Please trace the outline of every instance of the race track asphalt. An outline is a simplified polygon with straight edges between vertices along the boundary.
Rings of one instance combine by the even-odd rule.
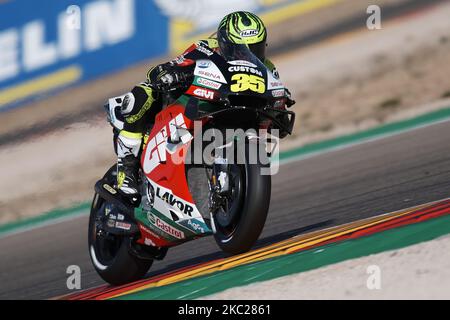
[[[444,122],[393,136],[321,154],[282,166],[278,175],[273,178],[272,197],[269,215],[265,228],[256,247],[273,243],[295,235],[349,222],[444,198],[450,197],[450,122]],[[68,293],[66,268],[70,265],[79,265],[82,272],[82,289],[105,284],[91,266],[87,245],[87,215],[70,220],[5,237],[0,240],[1,261],[0,266],[0,299],[45,299]],[[155,262],[148,275],[152,275],[223,256],[211,236],[170,249],[165,260]]]

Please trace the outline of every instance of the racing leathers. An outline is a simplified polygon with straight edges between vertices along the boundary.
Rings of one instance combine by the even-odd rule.
[[[123,98],[121,108],[121,113],[124,119],[124,125],[118,136],[117,143],[117,153],[118,157],[117,170],[117,181],[119,190],[123,193],[132,197],[138,194],[138,174],[139,162],[138,158],[143,138],[143,133],[153,124],[156,114],[162,110],[164,96],[163,92],[170,92],[170,95],[175,99],[186,91],[194,79],[195,60],[204,57],[204,54],[212,53],[211,50],[219,51],[217,40],[211,38],[206,40],[202,40],[191,46],[182,54],[175,59],[165,63],[155,66],[148,71],[146,81],[137,85],[128,93]],[[278,77],[277,72],[271,61],[265,59],[264,63],[268,69]],[[295,102],[288,97],[287,106]]]

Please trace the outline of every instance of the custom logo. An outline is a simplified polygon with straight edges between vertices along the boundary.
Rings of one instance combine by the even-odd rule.
[[[185,237],[184,233],[181,231],[174,228],[162,220],[156,217],[156,220],[154,224],[155,226],[163,231],[168,234],[178,239],[184,239]]]
[[[258,34],[258,30],[254,29],[248,29],[250,30],[245,30],[241,31],[240,36],[243,37],[247,37],[256,36]]]
[[[178,198],[168,191],[162,193],[161,189],[158,187],[156,191],[156,196],[167,203],[173,207],[176,206],[182,212],[187,215],[192,216],[192,213],[194,209],[191,205],[179,198]]]
[[[262,72],[254,68],[246,66],[232,66],[228,68],[229,73],[230,72],[245,72],[254,74],[258,75],[262,77],[263,76]]]

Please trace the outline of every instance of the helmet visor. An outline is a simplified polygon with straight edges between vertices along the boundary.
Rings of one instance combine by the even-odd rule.
[[[248,45],[250,50],[260,61],[264,63],[265,59],[266,42],[264,41],[254,44],[250,44]]]
[[[226,34],[223,30],[219,30],[217,34],[217,38],[221,54],[227,61],[241,60],[245,60],[253,63],[257,65],[259,61],[257,56],[253,53],[249,45],[245,44],[238,44],[230,41]]]

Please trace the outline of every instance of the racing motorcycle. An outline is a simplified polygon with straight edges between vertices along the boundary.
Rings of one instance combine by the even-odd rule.
[[[226,253],[235,254],[246,252],[254,245],[264,226],[268,211],[271,193],[271,174],[261,174],[261,170],[270,167],[271,139],[262,139],[257,129],[279,127],[283,132],[291,133],[295,119],[295,113],[284,109],[287,97],[284,85],[244,44],[228,49],[219,54],[205,46],[198,46],[193,79],[187,91],[176,99],[166,98],[167,104],[156,117],[153,125],[144,136],[144,144],[140,156],[140,196],[132,201],[118,192],[115,165],[95,184],[95,193],[90,212],[88,241],[90,257],[97,272],[108,283],[118,285],[141,279],[147,273],[154,260],[163,260],[169,248],[202,237],[213,235],[219,247]],[[210,152],[205,152],[207,147],[195,128],[211,129],[214,137],[228,129],[240,129],[243,135],[234,135],[230,139],[212,147]],[[123,118],[120,113],[121,97],[111,99],[105,107],[116,138],[118,133],[123,127]],[[262,147],[269,161],[260,160],[250,161],[253,146]],[[200,148],[203,152],[200,161],[191,161],[195,156],[191,147],[201,140]],[[242,155],[243,161],[229,161],[230,156],[237,158]]]

